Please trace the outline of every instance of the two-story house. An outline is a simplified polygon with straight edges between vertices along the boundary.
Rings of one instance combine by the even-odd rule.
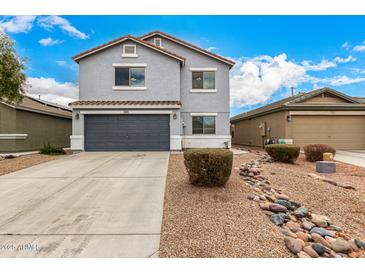
[[[71,145],[71,150],[100,151],[136,151],[180,150],[184,148],[217,147],[230,147],[229,71],[235,62],[159,31],[155,31],[137,38],[130,35],[124,36],[76,55],[72,59],[79,64],[79,100],[70,104],[73,111],[73,123]]]

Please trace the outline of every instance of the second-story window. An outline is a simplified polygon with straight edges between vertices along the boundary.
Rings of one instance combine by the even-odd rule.
[[[202,90],[205,89],[210,90],[214,90],[215,88],[215,72],[213,71],[193,71],[192,74],[192,89],[198,89]]]
[[[137,49],[136,45],[130,44],[127,44],[123,45],[122,57],[138,57],[137,53]]]
[[[115,86],[144,87],[145,85],[145,68],[143,67],[116,67],[115,70]]]

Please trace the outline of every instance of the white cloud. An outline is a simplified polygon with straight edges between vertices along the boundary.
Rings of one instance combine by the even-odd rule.
[[[12,33],[26,33],[30,31],[32,29],[34,20],[35,20],[36,16],[14,16],[12,17],[8,17],[1,21],[0,22],[0,30],[5,32]]]
[[[337,57],[332,60],[322,60],[319,64],[315,64],[311,61],[304,61],[299,64],[287,59],[286,54],[283,54],[273,57],[266,55],[259,56],[252,58],[247,58],[243,57],[235,61],[236,65],[232,68],[230,77],[231,95],[231,106],[239,107],[265,103],[270,99],[273,94],[283,88],[297,87],[301,83],[311,83],[314,87],[323,86],[340,86],[358,83],[365,81],[365,77],[351,77],[344,75],[340,75],[333,77],[325,78],[321,78],[308,74],[311,71],[321,71],[335,67],[340,63],[353,62],[357,60],[351,55],[345,58]],[[353,73],[365,73],[365,69],[353,69]]]
[[[339,63],[345,63],[354,62],[358,59],[354,57],[350,55],[351,56],[346,57],[348,58],[335,57],[333,60],[334,62]]]
[[[354,51],[361,52],[365,51],[365,44],[360,44],[362,45],[358,45],[353,48]]]
[[[213,46],[211,46],[205,49],[208,51],[214,51],[218,50],[218,48]]]
[[[72,70],[76,70],[77,68],[77,64],[71,63],[73,64],[69,64],[67,61],[63,60],[60,60],[56,61],[56,64],[61,67],[67,68]]]
[[[314,62],[310,60],[305,60],[301,63],[304,68],[308,71],[323,71],[328,69],[337,67],[337,64],[344,63],[355,62],[357,59],[351,55],[346,58],[338,57],[336,57],[332,60],[322,59],[320,63],[316,64],[312,63]]]
[[[55,26],[59,27],[61,29],[71,36],[80,39],[88,39],[89,37],[88,35],[80,31],[73,26],[72,25],[68,20],[59,16],[57,16],[51,15],[53,16],[48,16],[40,17],[37,22],[39,26],[49,31],[53,30]]]
[[[63,60],[60,60],[55,62],[60,66],[64,66],[68,63],[67,62]]]
[[[51,46],[60,44],[64,42],[63,40],[55,40],[50,37],[46,38],[44,38],[39,40],[39,44],[41,44],[43,46]]]
[[[313,62],[309,60],[305,60],[301,63],[305,70],[312,71],[321,71],[326,70],[330,68],[333,68],[337,66],[336,62],[327,60],[323,58],[319,64],[313,64]]]
[[[251,105],[265,102],[277,91],[282,87],[296,86],[306,79],[306,72],[303,67],[288,60],[286,54],[282,54],[274,57],[266,56],[261,56],[247,60],[238,60],[234,68],[232,69],[230,78],[231,92],[231,105],[241,107],[247,105]]]
[[[365,81],[365,77],[359,77],[351,78],[345,75],[339,75],[341,76],[337,76],[330,78],[325,78],[321,79],[317,78],[312,78],[312,83],[317,84],[321,84],[335,86],[340,86],[357,83],[363,82]]]
[[[344,49],[349,50],[351,47],[350,43],[347,41],[343,43],[341,47]]]
[[[69,102],[75,101],[78,97],[78,87],[75,83],[67,82],[62,83],[58,82],[53,78],[45,78],[41,77],[39,78],[31,77],[27,77],[27,94],[36,98],[40,95],[41,99],[51,102],[67,106]]]
[[[365,74],[365,69],[356,68],[352,68],[351,71],[356,74]]]

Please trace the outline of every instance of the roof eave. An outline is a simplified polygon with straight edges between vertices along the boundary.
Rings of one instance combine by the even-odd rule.
[[[286,108],[290,110],[292,109],[299,110],[346,110],[365,110],[365,104],[359,104],[339,104],[323,105],[317,104],[319,105],[313,105],[315,104],[310,105],[298,104],[299,105],[293,104],[286,107]]]
[[[35,109],[26,107],[20,106],[15,105],[4,102],[0,102],[7,106],[12,108],[18,110],[28,111],[29,112],[42,114],[51,116],[64,118],[71,119],[73,119],[72,118],[71,109],[70,111],[69,109],[70,113],[69,115],[58,113],[51,112],[40,110]]]
[[[332,94],[345,100],[355,104],[359,104],[360,102],[357,100],[353,98],[335,90],[327,87],[324,87],[310,92],[308,93],[304,93],[303,95],[296,98],[286,103],[285,104],[285,105],[289,105],[302,102],[306,100],[314,97],[326,92],[328,92]]]
[[[279,107],[265,111],[258,113],[253,114],[248,116],[242,117],[241,117],[234,119],[234,117],[231,118],[230,121],[232,123],[238,122],[244,120],[246,120],[258,117],[269,114],[285,110],[289,107],[286,106],[281,106]]]
[[[151,45],[144,41],[132,36],[128,35],[115,40],[114,42],[105,43],[98,47],[93,48],[82,53],[76,55],[72,57],[72,60],[76,62],[77,64],[82,59],[86,57],[108,48],[121,43],[127,40],[131,40],[142,45],[150,48],[163,54],[180,61],[184,66],[185,64],[185,58],[166,51],[167,50],[162,50],[155,46]]]
[[[159,31],[155,31],[139,37],[141,39],[146,39],[152,37],[156,35],[159,35],[165,38],[175,42],[181,44],[194,50],[202,53],[215,59],[227,64],[228,65],[229,65],[231,69],[235,64],[235,62],[219,56],[220,55],[213,54],[205,50],[194,45],[191,46],[187,45],[191,43],[187,43],[181,40],[166,34]]]

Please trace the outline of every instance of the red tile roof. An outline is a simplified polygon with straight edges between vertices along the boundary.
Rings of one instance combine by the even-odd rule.
[[[146,34],[139,37],[141,39],[145,39],[155,35],[159,35],[176,42],[179,43],[183,44],[189,47],[201,52],[214,58],[229,64],[229,65],[234,66],[235,64],[235,62],[231,60],[221,56],[213,53],[197,46],[190,43],[184,41],[178,38],[177,38],[165,33],[158,30],[151,32]]]
[[[81,101],[76,101],[69,104],[69,106],[115,106],[113,105],[122,106],[132,106],[130,107],[137,106],[173,106],[180,107],[182,102],[178,101],[139,101],[117,100],[79,100]]]
[[[172,57],[184,63],[185,62],[185,58],[180,56],[165,49],[158,47],[143,40],[135,37],[131,35],[126,35],[124,36],[123,36],[103,44],[98,46],[82,52],[72,57],[72,59],[76,62],[77,62],[81,59],[94,53],[112,46],[120,43],[128,39],[133,41],[151,48],[161,53]]]

